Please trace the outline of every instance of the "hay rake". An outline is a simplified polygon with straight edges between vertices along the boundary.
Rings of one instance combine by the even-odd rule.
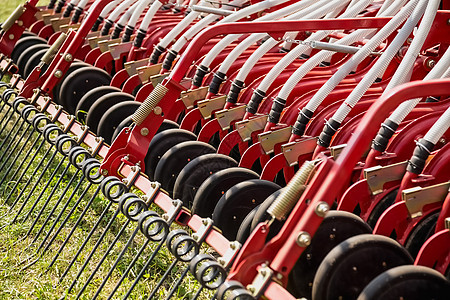
[[[1,183],[4,192],[2,230],[18,233],[16,240],[3,251],[20,250],[16,267],[21,272],[39,271],[38,278],[50,278],[58,298],[234,299],[295,298],[329,299],[342,298],[376,299],[383,297],[433,297],[444,300],[449,294],[448,267],[448,179],[448,78],[448,54],[447,30],[449,11],[437,11],[439,1],[387,1],[380,5],[351,1],[323,3],[319,1],[265,1],[242,8],[242,0],[209,7],[202,1],[184,16],[182,3],[137,1],[107,1],[50,2],[47,16],[37,12],[36,1],[29,1],[2,25],[1,49],[1,76],[21,72],[2,85],[0,161]],[[50,42],[45,51],[21,55],[30,66],[18,63],[17,48],[29,47],[25,28]],[[414,98],[406,108],[401,106],[384,123],[367,157],[360,160],[384,118],[402,102]],[[291,56],[272,52],[281,41]],[[417,103],[428,96],[440,97],[438,104]],[[372,180],[391,171],[397,172],[387,181]],[[395,87],[410,80],[403,70],[414,70],[413,82]],[[251,170],[257,162],[262,166],[261,176]],[[382,172],[361,167],[374,167],[380,160]],[[379,287],[388,278],[405,278],[388,280],[392,285]],[[422,20],[413,39],[411,33],[423,16]],[[263,38],[265,42],[258,49],[253,44]],[[257,178],[275,180],[286,188]],[[236,22],[244,18],[259,18],[251,22]],[[269,70],[269,80],[260,76]],[[406,289],[413,281],[418,288]],[[220,146],[212,137],[221,137]],[[417,136],[424,137],[413,147]]]

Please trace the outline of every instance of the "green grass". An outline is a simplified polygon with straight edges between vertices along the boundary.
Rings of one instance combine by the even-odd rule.
[[[22,122],[18,114],[7,114],[4,106],[0,111],[0,129],[5,128],[0,135],[0,180],[5,179],[0,187],[0,299],[59,299],[66,294],[67,290],[115,212],[118,204],[113,204],[106,212],[106,217],[99,219],[109,202],[101,193],[93,197],[98,185],[90,185],[73,166],[67,164],[66,159],[57,170],[58,163],[64,158],[59,154],[55,155],[55,159],[50,161],[53,149],[45,156],[49,143],[45,142],[38,152],[38,147],[42,139],[37,133],[19,126]],[[66,299],[74,299],[89,276],[93,271],[95,275],[80,299],[91,299],[136,228],[137,223],[133,222],[125,226],[127,219],[123,214],[119,214],[87,266],[80,276],[71,293],[67,294]],[[129,299],[145,299],[175,259],[164,244],[135,287]],[[139,250],[147,239],[139,230],[104,287],[98,299],[106,299]],[[158,246],[158,242],[151,242],[144,250],[113,298],[121,299],[128,290],[148,259]],[[189,274],[176,290],[172,299],[191,299],[200,286],[198,282]],[[163,299],[185,268],[186,263],[178,263],[164,281],[154,299]],[[95,224],[100,220],[100,224],[88,241],[65,278],[60,282],[61,275],[74,257]],[[12,0],[0,8],[0,20],[6,19],[8,15],[20,2]],[[55,236],[54,240],[45,253],[37,249],[54,223],[56,225],[43,245],[48,245],[48,241]],[[48,266],[69,235],[71,235],[54,265]],[[121,230],[125,230],[113,248],[108,249]],[[107,252],[106,259],[98,270],[94,272],[95,267]],[[204,290],[199,299],[210,298],[211,292]],[[34,148],[30,146],[35,139],[40,139]],[[29,163],[30,167],[20,179],[22,172]],[[81,215],[87,206],[87,213],[82,218]],[[24,142],[31,133],[30,143]],[[23,160],[22,169],[15,173]],[[58,235],[53,235],[62,225]],[[69,202],[69,196],[73,193],[74,197]],[[81,182],[79,189],[74,188]],[[10,192],[12,196],[6,201]],[[48,216],[50,221],[44,223]],[[92,197],[92,205],[88,205]],[[62,218],[56,219],[60,213]],[[42,233],[37,233],[43,227]],[[13,163],[15,156],[18,160]],[[158,211],[156,207],[151,208]]]

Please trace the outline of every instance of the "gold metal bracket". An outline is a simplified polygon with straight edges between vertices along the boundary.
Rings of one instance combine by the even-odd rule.
[[[206,87],[201,87],[193,90],[183,91],[180,96],[187,109],[192,109],[197,101],[205,99],[206,96],[208,92],[209,86],[204,86]]]
[[[314,152],[317,145],[317,137],[312,137],[300,141],[287,143],[281,146],[282,151],[289,166],[293,166],[298,164],[298,157],[305,154]]]
[[[274,152],[274,147],[276,144],[283,143],[288,141],[291,135],[291,126],[284,128],[259,134],[258,136],[259,142],[260,142],[262,147],[266,154],[269,154]]]
[[[367,181],[369,187],[373,195],[377,195],[383,191],[383,187],[385,183],[402,179],[406,171],[407,163],[409,162],[405,161],[394,164],[386,166],[375,166],[370,168],[364,169],[364,177]]]
[[[266,125],[268,117],[268,115],[261,115],[263,116],[258,116],[250,119],[237,122],[236,123],[236,128],[243,142],[249,141],[253,132],[264,129],[265,125]]]
[[[231,122],[236,121],[242,119],[245,113],[246,106],[245,105],[241,105],[230,109],[227,109],[216,112],[215,116],[218,121],[219,125],[221,126],[222,130],[227,130],[231,127]]]
[[[426,205],[441,202],[443,202],[448,195],[450,186],[450,182],[447,182],[423,188],[421,187],[415,187],[402,191],[402,200],[404,200],[407,208],[412,218],[422,216],[423,212],[423,207]]]
[[[199,101],[197,104],[200,112],[202,115],[204,119],[210,119],[212,115],[212,112],[219,110],[223,108],[225,104],[227,96],[223,94],[223,96],[216,97],[211,99]]]
[[[145,58],[140,60],[127,62],[124,65],[124,67],[130,77],[131,76],[137,74],[137,68],[143,67],[148,65],[149,59],[150,58]]]

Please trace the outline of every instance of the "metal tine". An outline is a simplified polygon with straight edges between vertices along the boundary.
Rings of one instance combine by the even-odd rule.
[[[144,212],[148,210],[148,204],[141,199],[135,195],[130,193],[133,196],[127,197],[121,197],[119,204],[119,206],[123,214],[131,221],[139,222],[139,215]],[[139,230],[139,224],[138,224],[120,253],[111,267],[107,275],[103,279],[102,283],[101,283],[92,299],[96,299],[112,274],[115,269],[122,258],[128,250]],[[129,268],[133,266],[145,248],[145,247],[141,247],[138,251],[138,255],[134,257],[133,261],[130,263]],[[144,242],[144,246],[148,245],[148,242]]]
[[[24,99],[20,98],[16,98],[13,105],[14,113],[12,113],[10,117],[12,118],[12,116],[16,115],[16,117],[13,124],[11,125],[12,129],[8,131],[7,135],[4,138],[0,144],[0,149],[1,149],[5,148],[4,147],[6,143],[7,145],[6,149],[9,149],[23,127],[24,123],[25,125],[25,120],[19,116],[21,112],[19,109],[20,104],[28,104],[28,101]],[[5,153],[9,151],[8,150],[3,152],[3,153],[0,157],[0,161],[3,160]],[[9,123],[9,122],[8,120],[4,126],[3,124],[2,132],[7,126],[5,125]],[[1,132],[0,130],[0,134],[1,136]],[[15,135],[12,137],[10,136]]]
[[[85,177],[90,181],[81,194],[76,202],[58,228],[48,243],[45,246],[45,242],[49,239],[51,234],[64,213],[65,208],[61,211],[44,238],[41,242],[36,251],[36,255],[44,247],[42,252],[39,257],[30,263],[22,269],[25,269],[33,265],[47,252],[62,230],[82,201],[93,184],[97,184],[98,186],[96,190],[91,196],[89,202],[85,205],[84,209],[61,245],[56,254],[44,273],[46,273],[54,264],[73,234],[87,212],[100,191],[102,187],[98,184],[101,182],[102,176],[98,171],[97,174],[91,174],[92,170],[100,168],[100,163],[95,158],[89,158],[79,164],[76,164],[77,167],[81,167],[83,172],[83,176],[75,189],[81,184]],[[79,153],[82,150],[86,152],[85,148],[79,147]],[[73,192],[70,199],[74,196]],[[72,200],[68,200],[67,204]]]
[[[6,113],[3,116],[0,121],[0,126],[2,127],[0,130],[0,137],[3,132],[3,131],[6,127],[6,124],[8,124],[14,114],[14,111],[11,103],[8,102],[11,97],[13,94],[17,95],[17,93],[12,89],[6,89],[2,94],[2,99],[4,103],[8,105],[8,109]]]
[[[28,192],[28,194],[19,210],[16,213],[13,219],[10,223],[14,223],[20,215],[23,210],[26,206],[28,202],[42,180],[47,171],[51,168],[54,160],[58,153],[57,149],[53,153],[49,160],[37,179],[34,184]],[[59,170],[65,161],[67,156],[62,156],[54,170],[50,176],[42,190],[40,195],[36,199],[32,205],[25,218],[26,221],[30,214],[35,208],[40,201],[43,193],[46,191],[54,177],[56,176]],[[63,133],[61,129],[57,126],[53,124],[48,125],[50,129],[45,134],[46,140],[56,145],[56,141]],[[55,140],[51,140],[50,135],[53,130],[59,132],[60,134]],[[10,207],[9,212],[13,211]]]
[[[72,186],[72,184],[77,177],[79,173],[82,169],[84,163],[87,159],[91,158],[89,153],[85,149],[80,146],[74,146],[69,153],[69,160],[71,164],[77,168],[76,172],[71,178],[65,189],[60,196],[56,202],[55,207],[44,222],[39,231],[35,236],[31,244],[37,241],[39,236],[49,220],[59,203],[64,198],[67,191],[68,187]],[[59,221],[62,217],[67,208],[84,182],[86,177],[83,171],[81,176],[78,180],[77,184],[71,193],[69,197],[51,226],[37,251],[39,251],[47,239],[51,234]],[[72,208],[68,215],[70,217],[78,206],[90,188],[92,184],[89,182],[87,186],[79,197],[77,201]],[[76,161],[83,155],[83,161],[79,163]],[[63,223],[62,226],[67,222],[67,216]]]
[[[101,187],[102,191],[106,198],[110,201],[104,209],[102,213],[85,239],[80,247],[59,279],[59,283],[63,280],[80,255],[100,224],[103,220],[111,208],[113,203],[117,203],[119,197],[128,190],[127,186],[115,177],[110,176],[102,180]],[[75,277],[71,285],[68,289],[68,294],[76,284],[79,278],[97,249],[98,248],[120,212],[120,209],[116,209],[112,217],[110,217],[109,221],[102,233],[99,237],[85,261]],[[119,189],[115,192],[112,192],[115,188]],[[53,259],[52,264],[54,263],[55,259]]]
[[[69,170],[72,165],[68,163],[59,177],[57,181],[42,207],[38,214],[35,218],[33,223],[26,234],[26,238],[32,232],[38,221],[44,212],[47,206],[48,206],[56,191],[61,188],[61,184],[62,180]],[[52,209],[36,235],[34,241],[39,237],[48,222],[51,217],[63,200],[67,192],[78,175],[80,170],[78,168],[74,175],[70,179],[57,201],[52,205]],[[63,149],[63,144],[68,142],[76,145],[76,142],[71,137],[62,135],[57,142],[57,149],[66,157],[69,153],[65,153]],[[44,190],[43,189],[38,197],[40,200],[43,196]],[[25,218],[24,222],[31,213],[31,210]]]
[[[28,171],[37,157],[41,150],[44,146],[48,145],[47,141],[44,137],[31,158],[25,168],[22,169],[22,172],[12,188],[11,188],[9,193],[4,202],[4,203],[8,203],[17,188],[24,177],[28,172]],[[42,156],[38,164],[34,169],[31,175],[28,179],[24,186],[28,187],[35,178],[37,172],[44,163],[47,157],[50,153],[53,148],[53,144],[51,144]],[[18,196],[16,198],[11,206],[12,209],[17,203],[25,192],[26,189],[22,189]],[[44,136],[44,131],[48,124],[44,126],[44,129],[40,130],[36,126],[37,126],[35,121],[35,127],[41,133],[40,136]],[[12,177],[13,179],[17,175],[17,171],[21,168],[25,160],[23,160],[21,165]],[[31,148],[27,154],[31,154]],[[46,119],[50,122],[51,121],[47,118]]]
[[[38,111],[32,106],[26,106],[21,112],[23,120],[17,133],[15,137],[11,139],[10,144],[6,147],[6,151],[3,151],[1,158],[0,156],[0,161],[4,160],[0,167],[0,172],[16,152],[17,154],[17,149],[24,139],[27,134],[28,138],[27,141],[31,138],[32,132],[30,132],[31,124],[26,114],[30,115],[31,114]],[[17,136],[19,132],[22,132],[18,139]],[[22,129],[26,123],[27,125],[23,131]],[[3,160],[4,156],[6,158]]]

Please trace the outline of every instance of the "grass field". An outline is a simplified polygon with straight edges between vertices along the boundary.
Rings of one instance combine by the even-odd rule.
[[[130,294],[130,299],[146,299],[169,267],[173,268],[162,281],[162,286],[152,299],[164,299],[172,288],[171,284],[184,273],[184,280],[173,289],[173,299],[190,299],[199,291],[198,299],[210,298],[211,292],[200,289],[200,285],[187,271],[187,264],[176,261],[163,242],[149,242],[134,222],[129,222],[127,218],[119,212],[117,203],[112,203],[103,196],[97,184],[90,184],[74,166],[68,164],[67,159],[58,153],[51,158],[55,152],[48,142],[42,142],[42,136],[31,130],[19,115],[8,112],[8,107],[0,103],[0,299],[76,299],[79,292],[81,299],[91,299],[100,286],[104,285],[97,299],[106,299],[119,281],[123,280],[112,299],[121,299],[129,290],[136,279],[136,286]],[[5,3],[0,4],[0,21],[4,21],[21,1],[11,0]],[[73,284],[73,288],[69,294],[67,288]],[[158,207],[150,207],[153,211],[158,211]],[[49,1],[41,1],[42,6]],[[150,259],[155,252],[155,259]]]

